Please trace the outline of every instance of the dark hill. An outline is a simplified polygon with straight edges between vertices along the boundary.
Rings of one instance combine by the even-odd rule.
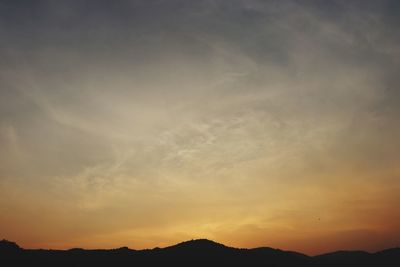
[[[7,240],[0,241],[0,266],[101,266],[225,266],[272,266],[283,267],[287,266],[308,267],[352,266],[381,267],[400,267],[400,248],[390,249],[375,253],[371,253],[359,251],[340,251],[312,257],[300,253],[268,248],[241,249],[229,247],[206,239],[200,239],[183,242],[169,247],[141,250],[132,250],[126,247],[108,250],[87,250],[78,248],[67,250],[44,250],[22,249],[16,244]]]
[[[206,239],[197,239],[195,240],[185,241],[172,246],[167,247],[164,249],[171,250],[194,250],[192,249],[199,250],[207,250],[214,251],[228,249],[232,249],[234,248],[229,248],[222,244]]]
[[[16,243],[3,239],[4,240],[0,241],[0,253],[13,253],[18,252],[22,250]]]

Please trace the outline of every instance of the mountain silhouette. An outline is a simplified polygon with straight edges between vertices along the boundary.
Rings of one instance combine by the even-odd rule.
[[[4,240],[0,241],[0,253],[14,253],[18,252],[22,250],[16,243],[3,239]]]
[[[0,241],[0,266],[275,266],[284,267],[288,266],[307,267],[356,266],[377,267],[400,267],[400,248],[396,248],[385,250],[375,253],[370,253],[362,251],[339,251],[311,257],[300,253],[264,247],[249,249],[229,247],[206,239],[198,239],[183,242],[169,247],[139,250],[135,250],[124,247],[108,250],[104,249],[88,250],[77,248],[65,250],[23,249],[13,242],[5,240]]]

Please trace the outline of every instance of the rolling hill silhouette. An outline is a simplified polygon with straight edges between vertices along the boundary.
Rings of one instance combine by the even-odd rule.
[[[373,253],[358,251],[340,251],[311,257],[300,253],[264,247],[251,249],[242,249],[230,247],[205,239],[200,239],[183,242],[169,247],[140,250],[135,250],[125,247],[108,250],[101,249],[95,250],[87,250],[79,248],[64,250],[24,249],[20,247],[15,243],[6,240],[0,241],[0,266],[281,266],[296,266],[300,267],[313,266],[317,267],[322,266],[326,267],[335,266],[357,266],[396,267],[400,266],[400,248],[395,248]]]

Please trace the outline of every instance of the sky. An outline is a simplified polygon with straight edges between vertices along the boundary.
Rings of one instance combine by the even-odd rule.
[[[11,240],[26,248],[109,248],[125,246],[136,249],[168,246],[191,238],[207,238],[231,246],[248,248],[264,246],[298,251],[312,255],[342,249],[375,251],[400,245],[400,30],[400,1],[311,1],[211,0],[189,1],[168,0],[74,1],[22,1],[0,0],[0,238]]]

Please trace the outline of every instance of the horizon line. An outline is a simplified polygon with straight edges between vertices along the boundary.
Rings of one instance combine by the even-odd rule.
[[[354,249],[349,250],[345,249],[339,249],[331,251],[315,254],[310,254],[301,252],[294,250],[288,250],[272,247],[267,246],[253,247],[235,247],[224,244],[211,239],[203,238],[190,239],[169,245],[161,247],[157,246],[150,248],[135,249],[127,246],[123,246],[111,248],[95,248],[73,247],[61,249],[45,248],[25,248],[20,246],[17,242],[13,241],[3,238],[0,243],[5,242],[12,243],[16,245],[23,250],[38,250],[61,251],[68,251],[77,249],[87,251],[107,251],[123,249],[127,249],[133,251],[143,251],[159,249],[164,249],[177,246],[183,244],[193,242],[206,241],[215,245],[222,246],[229,249],[245,250],[264,249],[269,249],[286,252],[291,252],[304,255],[310,257],[318,257],[316,256],[331,254],[339,252],[362,252],[370,254],[374,254],[389,250],[396,249],[400,249],[400,245],[374,251],[370,251],[359,249]]]

